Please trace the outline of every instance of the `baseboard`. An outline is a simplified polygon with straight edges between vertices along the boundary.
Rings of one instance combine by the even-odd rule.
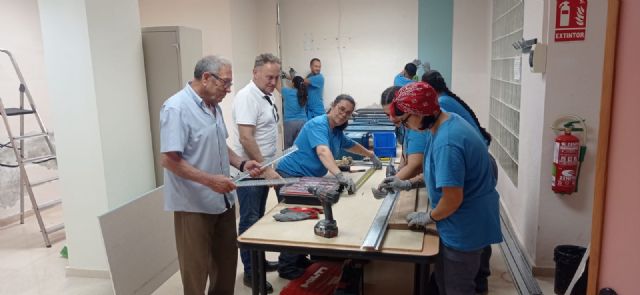
[[[532,270],[534,276],[537,277],[554,277],[555,275],[555,268],[551,267],[533,267]]]
[[[18,212],[17,214],[11,215],[0,219],[0,227],[2,227],[19,222],[20,218],[20,213]],[[29,209],[24,212],[24,217],[25,219],[33,215],[34,215],[34,211],[31,209]]]
[[[92,278],[107,279],[111,279],[110,271],[106,270],[86,269],[71,267],[67,266],[65,269],[65,273],[67,277],[77,277]]]

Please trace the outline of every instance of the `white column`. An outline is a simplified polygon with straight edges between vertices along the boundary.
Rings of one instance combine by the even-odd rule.
[[[134,0],[93,1],[83,0],[67,0],[55,1],[39,0],[46,69],[56,130],[56,138],[69,256],[68,274],[87,275],[103,275],[108,268],[97,217],[155,187],[148,111],[142,53],[138,1]]]

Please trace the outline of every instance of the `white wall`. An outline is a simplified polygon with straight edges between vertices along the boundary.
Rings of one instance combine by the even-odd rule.
[[[322,72],[325,77],[324,98],[325,106],[329,105],[338,94],[345,93],[353,95],[359,108],[379,103],[381,91],[392,85],[394,76],[402,71],[405,64],[417,57],[418,43],[417,32],[418,2],[414,0],[390,1],[379,0],[371,1],[360,0],[344,1],[281,0],[281,9],[283,66],[287,69],[292,66],[301,74],[306,75],[309,71],[309,60],[314,57],[320,58],[322,62]]]
[[[489,113],[488,97],[489,99],[491,42],[491,27],[489,21],[491,17],[492,0],[479,0],[475,1],[453,1],[452,62],[452,82],[449,88],[466,102],[475,112],[482,126],[488,127]]]
[[[122,0],[106,2],[69,0],[65,1],[39,1],[47,78],[52,99],[54,117],[58,131],[57,141],[63,202],[68,245],[71,254],[69,258],[69,274],[89,275],[104,272],[107,268],[103,244],[96,217],[101,214],[155,187],[148,113],[137,3],[133,0]]]
[[[586,246],[590,240],[592,211],[595,177],[595,161],[597,149],[597,137],[599,130],[599,119],[605,36],[607,7],[606,1],[589,1],[587,13],[587,32],[585,41],[554,43],[553,29],[555,17],[555,10],[552,5],[548,10],[549,20],[549,47],[547,64],[545,113],[544,117],[545,127],[551,126],[557,118],[567,114],[574,114],[585,118],[589,135],[587,143],[587,153],[581,171],[578,193],[567,196],[553,194],[549,185],[552,154],[552,143],[556,135],[548,128],[543,129],[542,159],[540,185],[539,237],[536,249],[536,263],[542,267],[553,265],[553,247],[559,244],[573,244]]]
[[[50,111],[51,107],[46,78],[43,68],[44,58],[38,6],[36,0],[13,1],[9,0],[0,0],[0,47],[10,51],[18,64],[36,104],[39,114],[50,132],[54,131],[54,126]],[[5,220],[10,223],[19,211],[19,169],[0,167],[0,221]],[[18,79],[7,55],[0,53],[0,97],[6,107],[19,107]],[[43,203],[60,197],[56,183],[51,183],[35,188],[35,193],[39,202]],[[44,139],[26,141],[27,155],[35,155],[35,153],[46,152]],[[29,175],[34,180],[42,178],[49,174],[54,175],[57,169],[49,169],[42,166],[29,168]],[[4,147],[0,152],[0,162],[15,162],[13,150]],[[39,128],[33,116],[25,116],[25,133],[33,132]],[[0,122],[0,144],[8,143],[8,138],[4,124]],[[10,121],[15,136],[19,129],[19,120],[14,116]],[[25,210],[31,210],[30,202],[26,197]]]

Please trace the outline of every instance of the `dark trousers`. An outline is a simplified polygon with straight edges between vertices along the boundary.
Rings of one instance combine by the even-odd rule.
[[[283,273],[297,272],[300,267],[298,266],[300,261],[306,260],[306,255],[301,254],[297,254],[286,252],[281,252],[279,256],[278,263],[278,272],[282,274]],[[292,177],[292,176],[280,170],[277,170],[278,174],[285,178]],[[280,187],[276,187],[276,195],[280,203],[283,199],[279,191]]]
[[[243,233],[254,224],[263,216],[264,216],[269,189],[269,187],[263,186],[256,186],[254,187],[241,187],[237,188],[237,194],[240,207],[240,218],[238,228],[239,234]],[[251,270],[250,251],[241,249],[240,254],[244,269],[245,275],[251,274]]]
[[[434,272],[436,281],[440,295],[471,295],[476,294],[476,287],[475,278],[478,272],[483,249],[468,252],[460,251],[447,247],[441,241],[439,254],[436,260]]]
[[[235,224],[235,208],[232,208],[221,214],[210,214],[186,212],[174,212],[174,224],[178,257],[182,281],[185,295],[196,294],[200,295],[205,293],[206,284],[208,278],[210,283],[207,294],[234,294],[235,278],[235,270],[237,266],[237,248],[236,244],[237,236]]]

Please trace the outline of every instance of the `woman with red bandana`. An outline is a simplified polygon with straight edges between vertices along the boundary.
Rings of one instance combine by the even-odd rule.
[[[502,236],[500,228],[498,200],[499,196],[495,189],[496,181],[492,173],[491,162],[485,141],[471,125],[458,115],[441,111],[438,101],[438,94],[428,83],[417,82],[406,85],[400,89],[390,107],[393,116],[408,128],[421,131],[429,130],[431,138],[424,155],[423,171],[431,206],[427,212],[413,212],[406,216],[411,227],[424,227],[431,223],[435,223],[440,235],[440,252],[436,261],[435,272],[436,280],[440,295],[475,294],[475,277],[479,269],[482,250],[488,245],[501,242]]]

